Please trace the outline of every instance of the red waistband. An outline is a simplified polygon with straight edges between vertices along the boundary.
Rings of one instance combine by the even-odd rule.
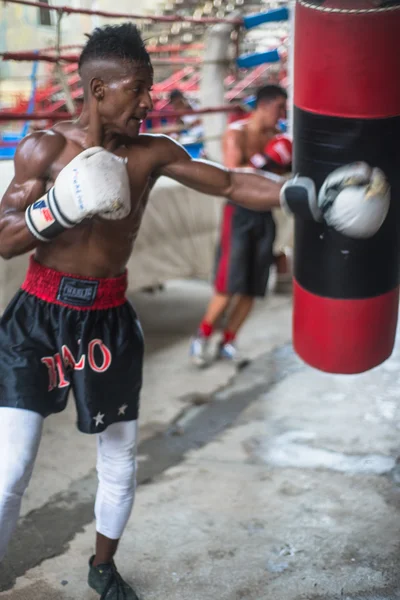
[[[25,280],[21,287],[26,292],[35,296],[40,299],[50,303],[57,304],[78,310],[92,310],[107,309],[121,305],[126,302],[127,279],[127,273],[114,278],[96,278],[64,273],[42,265],[36,261],[34,257],[31,257]]]

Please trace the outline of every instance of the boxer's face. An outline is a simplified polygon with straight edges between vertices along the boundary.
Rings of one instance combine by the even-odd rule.
[[[122,63],[107,83],[103,81],[102,96],[98,106],[103,125],[108,131],[124,137],[135,138],[139,133],[142,122],[146,119],[147,114],[153,107],[151,96],[153,81],[153,73],[150,66],[131,63]]]
[[[262,117],[263,126],[266,128],[275,128],[277,125],[280,119],[286,119],[286,98],[282,96],[268,102],[261,102],[258,108]]]

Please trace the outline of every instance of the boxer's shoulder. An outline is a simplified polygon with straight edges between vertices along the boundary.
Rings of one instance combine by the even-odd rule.
[[[227,129],[227,133],[232,132],[237,132],[242,133],[246,130],[248,123],[248,119],[243,119],[241,120],[235,121],[229,125]]]
[[[176,153],[184,151],[181,145],[168,136],[163,134],[141,134],[131,144],[128,148],[126,156],[129,158],[130,156],[138,159],[143,166],[147,165],[150,168],[155,168],[165,163],[166,160],[173,159]],[[135,161],[130,162],[135,163]]]
[[[132,143],[131,148],[137,147],[139,146],[143,148],[144,147],[151,149],[162,147],[167,143],[176,144],[176,142],[170,137],[164,134],[160,133],[153,133],[155,134],[148,133],[140,134]]]
[[[67,139],[61,133],[54,130],[47,130],[34,132],[25,137],[20,143],[17,148],[14,160],[16,175],[22,169],[26,175],[31,172],[37,173],[48,168],[59,155],[65,147],[67,143]]]
[[[247,129],[245,122],[235,122],[227,128],[223,136],[223,146],[234,146],[243,150],[244,150],[246,143],[247,137],[246,133]]]

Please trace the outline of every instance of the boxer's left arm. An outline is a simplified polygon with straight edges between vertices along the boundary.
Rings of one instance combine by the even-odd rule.
[[[245,169],[227,169],[217,164],[202,160],[193,160],[183,147],[168,138],[161,136],[155,139],[154,145],[156,166],[154,170],[157,176],[166,176],[177,181],[182,184],[205,194],[224,197],[239,205],[258,211],[263,211],[280,206],[280,192],[283,185]]]

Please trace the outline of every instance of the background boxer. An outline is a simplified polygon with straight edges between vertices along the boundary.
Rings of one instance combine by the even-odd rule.
[[[273,243],[275,236],[275,226],[271,211],[256,212],[228,201],[225,205],[222,219],[220,239],[217,250],[214,285],[215,291],[195,337],[191,340],[190,355],[193,363],[201,367],[209,363],[208,345],[216,323],[229,307],[230,311],[216,357],[232,360],[238,358],[234,341],[239,330],[251,311],[256,297],[264,297],[273,260]],[[277,85],[268,85],[259,89],[256,96],[256,107],[250,118],[232,123],[226,131],[223,141],[224,165],[229,168],[252,167],[261,169],[266,163],[254,164],[254,157],[263,157],[266,145],[276,135],[278,122],[286,116],[287,92]]]
[[[185,132],[194,139],[199,139],[204,137],[204,132],[201,117],[195,114],[187,114],[178,118],[177,120],[183,127]],[[178,89],[175,89],[170,92],[169,100],[169,104],[174,111],[193,111],[200,108],[200,104],[192,99],[186,97],[182,91]]]
[[[138,135],[142,123],[152,106],[151,93],[153,72],[149,56],[136,27],[131,23],[94,30],[82,52],[79,67],[84,87],[85,101],[79,121],[59,123],[50,131],[33,133],[21,142],[15,155],[15,175],[0,204],[0,255],[6,259],[36,249],[25,282],[0,321],[0,445],[0,560],[3,556],[17,521],[22,496],[29,482],[39,445],[44,417],[65,408],[69,389],[73,389],[77,406],[79,430],[98,434],[98,468],[99,484],[95,508],[97,532],[96,553],[90,560],[89,585],[109,600],[124,597],[129,600],[138,598],[132,588],[121,579],[112,560],[133,505],[135,486],[136,432],[142,374],[143,341],[140,326],[132,308],[126,299],[126,265],[134,245],[151,188],[159,176],[167,176],[204,193],[226,197],[247,207],[262,210],[278,205],[281,186],[258,175],[230,171],[205,162],[193,161],[182,147],[164,136]]]
[[[290,260],[287,254],[288,248],[292,253],[294,238],[294,224],[292,216],[285,213],[280,207],[272,211],[273,216],[276,227],[276,235],[273,246],[273,251],[274,261],[277,271],[277,279],[274,291],[277,293],[287,293],[291,291],[292,285],[292,277]],[[266,163],[262,170],[281,176],[285,176],[292,172],[292,163],[293,145],[291,139],[286,135],[278,135],[269,142],[264,150]]]

